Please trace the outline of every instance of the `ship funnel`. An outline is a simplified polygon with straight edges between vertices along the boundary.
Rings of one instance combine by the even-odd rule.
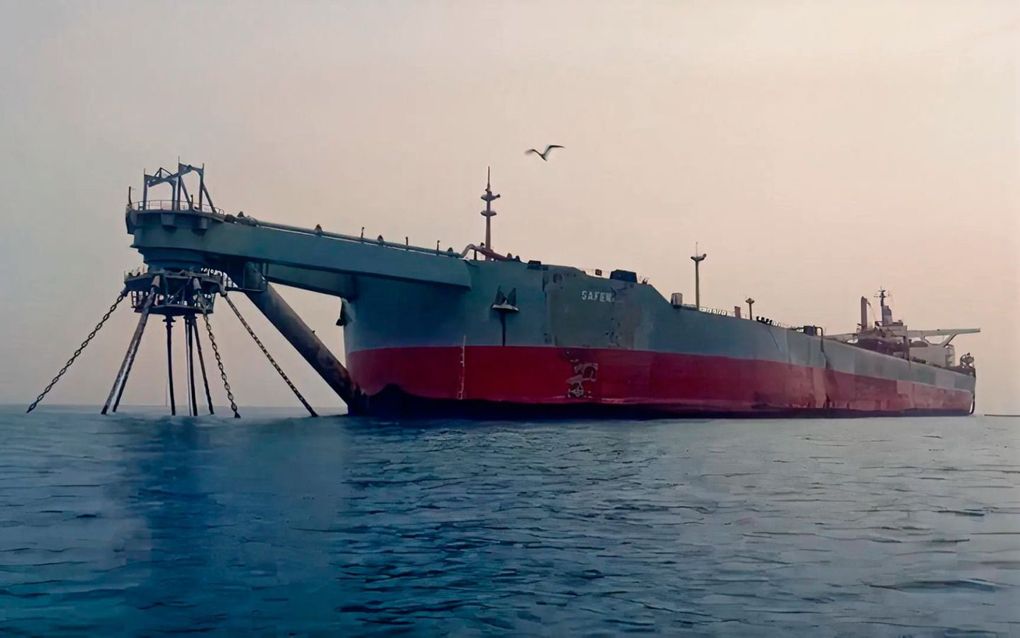
[[[867,330],[869,326],[868,317],[868,311],[869,303],[866,297],[862,296],[860,299],[860,330],[863,331]]]

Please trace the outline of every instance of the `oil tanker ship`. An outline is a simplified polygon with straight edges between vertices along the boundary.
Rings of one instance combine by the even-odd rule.
[[[148,269],[127,278],[131,291],[154,290],[153,274],[164,273],[162,286],[173,280],[192,282],[196,291],[223,272],[227,288],[245,293],[348,404],[352,414],[518,413],[615,415],[630,414],[762,416],[791,415],[965,415],[973,410],[976,374],[969,354],[956,361],[952,339],[978,329],[911,330],[895,319],[882,291],[879,321],[868,321],[868,299],[862,298],[859,328],[853,333],[828,336],[817,326],[786,327],[759,317],[741,316],[741,307],[725,313],[686,303],[680,293],[667,297],[630,271],[591,272],[495,252],[491,234],[494,195],[488,183],[483,197],[487,240],[458,251],[364,237],[277,224],[240,214],[227,214],[212,205],[201,168],[182,164],[176,170],[147,175],[142,200],[127,204],[127,228]],[[346,366],[338,362],[273,289],[274,283],[339,296]],[[198,202],[187,192],[183,175],[199,172]],[[169,183],[171,199],[153,200],[148,189]]]

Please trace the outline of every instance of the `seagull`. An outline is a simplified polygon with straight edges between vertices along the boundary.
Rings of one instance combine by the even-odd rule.
[[[528,149],[524,154],[536,154],[541,157],[543,161],[548,161],[547,157],[552,149],[561,148],[566,148],[559,145],[552,144],[547,146],[543,152],[541,152],[534,148]]]

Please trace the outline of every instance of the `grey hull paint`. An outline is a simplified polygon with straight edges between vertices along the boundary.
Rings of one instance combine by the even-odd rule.
[[[348,353],[379,348],[427,346],[540,346],[578,348],[615,348],[772,361],[882,379],[914,382],[942,388],[975,392],[975,376],[865,350],[855,346],[756,321],[674,307],[651,285],[590,276],[575,268],[552,266],[532,267],[520,262],[468,262],[471,287],[465,290],[372,278],[359,279],[356,296],[345,304],[344,342]],[[505,340],[500,314],[492,309],[498,290],[506,294],[516,290],[518,312],[506,316]]]

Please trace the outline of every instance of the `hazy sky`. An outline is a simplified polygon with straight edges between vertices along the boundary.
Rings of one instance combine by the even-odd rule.
[[[693,291],[690,256],[696,240],[709,256],[703,267],[702,303],[727,309],[752,294],[758,311],[788,323],[818,323],[832,332],[853,330],[860,296],[888,287],[895,313],[916,328],[981,326],[982,335],[957,339],[957,349],[977,356],[979,410],[1020,411],[1020,41],[1020,3],[1013,1],[673,2],[41,2],[0,0],[0,327],[0,402],[29,403],[115,298],[124,271],[140,263],[123,225],[127,186],[140,187],[143,169],[206,162],[208,184],[217,205],[266,219],[350,232],[459,246],[482,238],[479,196],[488,164],[498,193],[494,246],[552,263],[638,270],[664,294]],[[54,403],[102,403],[136,318],[122,309],[50,397]],[[236,322],[221,312],[216,322],[229,375],[241,405],[296,404]],[[338,400],[244,299],[241,309],[313,404],[334,405]],[[139,357],[125,401],[162,404],[164,383],[161,331],[152,329]],[[341,352],[336,299],[285,291],[312,326]],[[548,164],[523,155],[523,149],[550,142],[568,147]]]

